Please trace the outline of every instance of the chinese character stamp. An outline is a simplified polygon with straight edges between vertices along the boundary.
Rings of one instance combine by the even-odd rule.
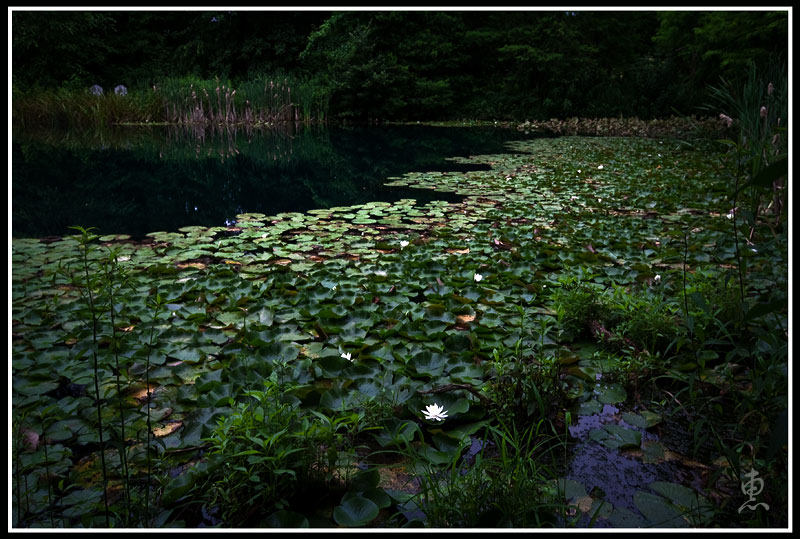
[[[738,512],[741,513],[743,509],[755,510],[759,506],[763,506],[765,510],[769,510],[768,504],[762,502],[752,505],[748,505],[756,501],[755,497],[763,491],[764,483],[762,479],[757,477],[759,473],[753,469],[744,475],[745,482],[744,480],[741,487],[742,491],[749,499],[739,508]]]

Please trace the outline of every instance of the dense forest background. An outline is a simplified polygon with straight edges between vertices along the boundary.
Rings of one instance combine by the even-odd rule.
[[[124,84],[131,92],[147,90],[170,78],[193,77],[222,80],[233,87],[250,80],[287,75],[306,81],[327,97],[330,118],[361,120],[533,120],[577,116],[589,117],[636,116],[644,119],[696,113],[705,100],[706,87],[745,76],[748,64],[764,65],[776,59],[783,62],[788,51],[788,11],[598,11],[559,12],[539,11],[355,11],[351,12],[283,11],[13,11],[12,16],[12,82],[14,95],[54,89],[84,91],[95,83],[107,89]]]

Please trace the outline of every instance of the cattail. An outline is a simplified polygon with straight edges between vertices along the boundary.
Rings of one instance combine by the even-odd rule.
[[[767,116],[767,108],[766,106],[762,106],[760,110],[760,115],[762,119],[765,119]]]
[[[728,116],[724,114],[720,114],[719,117],[725,122],[727,127],[731,127],[733,123],[733,119]]]
[[[770,82],[768,85],[768,95],[772,95],[774,91],[774,88],[773,83]]]

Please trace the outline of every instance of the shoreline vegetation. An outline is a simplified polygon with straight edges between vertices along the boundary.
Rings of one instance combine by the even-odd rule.
[[[232,87],[229,82],[191,78],[171,79],[143,91],[106,91],[98,86],[79,91],[63,89],[34,91],[28,95],[14,86],[12,106],[12,127],[61,129],[106,128],[114,126],[143,125],[272,126],[289,123],[325,123],[327,119],[327,97],[323,91],[307,81],[288,77],[278,78],[260,78]]]
[[[277,83],[272,79],[241,85],[238,89],[217,81],[194,81],[181,84],[173,82],[161,88],[154,86],[151,92],[122,95],[110,93],[95,96],[89,92],[45,91],[24,95],[15,89],[12,104],[12,126],[14,130],[28,132],[79,129],[103,130],[132,127],[186,126],[196,129],[295,129],[300,125],[363,124],[345,119],[329,120],[327,98],[322,92],[301,83],[294,86],[286,79]],[[642,119],[638,117],[605,117],[595,118],[573,117],[529,121],[452,120],[446,121],[374,121],[373,125],[410,125],[514,128],[525,133],[546,133],[557,136],[631,136],[665,138],[725,138],[730,135],[730,125],[720,116],[675,115],[665,118]]]

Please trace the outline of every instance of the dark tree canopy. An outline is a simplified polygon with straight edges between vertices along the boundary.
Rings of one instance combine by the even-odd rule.
[[[788,11],[638,11],[505,11],[366,11],[332,12],[306,11],[14,11],[12,15],[12,72],[15,91],[34,88],[87,88],[94,83],[110,89],[121,83],[132,89],[147,87],[169,78],[194,77],[228,80],[234,84],[264,76],[291,74],[310,80],[329,96],[331,115],[356,119],[529,119],[574,116],[629,116],[652,117],[695,112],[708,85],[743,76],[749,63],[760,65],[788,53]]]

